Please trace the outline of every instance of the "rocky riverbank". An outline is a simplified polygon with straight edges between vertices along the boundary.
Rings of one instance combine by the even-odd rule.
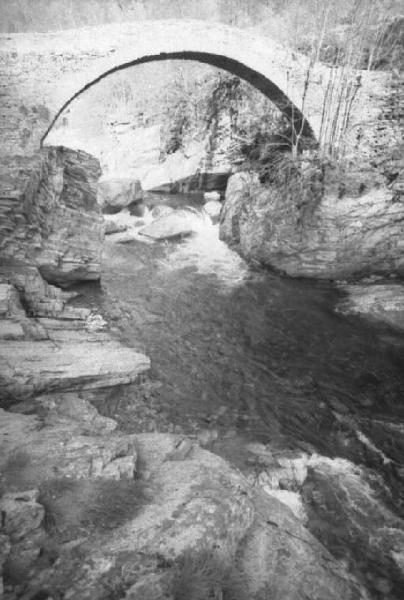
[[[101,253],[105,227],[96,198],[97,183],[100,173],[99,162],[85,153],[60,147],[41,150],[38,154],[37,168],[31,175],[29,184],[19,201],[19,211],[10,211],[3,204],[0,273],[0,337],[2,341],[0,352],[0,396],[2,406],[53,390],[77,390],[101,388],[134,381],[150,364],[147,357],[130,348],[125,348],[102,330],[102,321],[89,310],[72,307],[69,302],[75,295],[52,284],[65,285],[84,280],[99,280],[101,272]]]
[[[38,396],[36,414],[26,415],[1,411],[1,439],[2,499],[1,559],[4,597],[8,600],[23,597],[105,599],[117,594],[126,599],[199,598],[200,590],[237,594],[237,598],[264,598],[269,593],[275,598],[325,597],[334,599],[367,597],[359,584],[308,531],[290,509],[273,495],[268,495],[251,485],[243,475],[218,456],[203,449],[192,439],[166,434],[127,435],[119,433],[113,420],[100,416],[92,406],[75,393]]]
[[[234,248],[244,257],[256,263],[274,268],[291,276],[338,280],[359,278],[375,274],[387,276],[404,274],[404,253],[403,230],[404,210],[403,193],[401,181],[404,175],[402,160],[396,160],[383,175],[374,168],[361,169],[351,166],[341,171],[311,160],[296,163],[285,157],[268,169],[266,182],[261,184],[258,174],[251,172],[238,172],[231,177],[227,186],[225,202],[221,215],[220,237]],[[388,185],[389,173],[394,184]]]
[[[105,227],[95,197],[96,162],[92,163],[91,178],[80,167],[80,154],[60,148],[48,151],[27,206],[34,237],[23,238],[18,228],[7,236],[0,280],[1,398],[0,456],[2,529],[0,535],[0,558],[6,600],[64,597],[110,599],[112,595],[132,600],[192,599],[212,594],[260,600],[268,596],[297,600],[303,597],[362,599],[399,598],[403,588],[404,526],[400,507],[391,502],[395,486],[400,494],[400,433],[390,421],[381,423],[363,416],[359,431],[356,402],[345,403],[327,393],[320,407],[333,425],[334,451],[347,459],[324,456],[307,440],[292,450],[279,430],[284,420],[272,414],[270,442],[252,442],[233,432],[225,435],[210,430],[191,433],[155,433],[157,421],[152,414],[132,432],[120,414],[120,425],[94,408],[128,395],[126,384],[138,385],[139,377],[151,367],[149,358],[124,342],[96,310],[76,306],[74,293],[56,286],[100,277],[96,266]],[[119,228],[121,218],[133,219],[132,230],[109,235],[111,251],[114,241],[161,240],[197,232],[207,219],[210,233],[213,228],[208,212],[160,207],[149,225],[128,213],[108,216],[107,222]],[[266,196],[254,193],[260,185],[256,177],[238,173],[231,179],[225,204],[221,212],[221,228],[238,235],[240,245],[250,218],[252,235],[265,232],[271,221],[266,215]],[[358,286],[345,286],[346,298],[339,312],[378,312],[380,292],[386,295],[386,286],[372,282],[374,300],[367,303]],[[294,431],[304,433],[320,409],[304,400],[306,408],[294,411]],[[309,222],[319,205],[298,206],[291,219],[291,229]],[[381,475],[361,463],[365,451],[382,464]],[[246,329],[258,348],[263,331],[252,320]],[[290,380],[275,374],[274,386],[293,396]],[[227,348],[221,345],[217,365],[206,363],[208,371],[225,368]],[[390,268],[398,246],[392,245],[380,259]],[[71,219],[61,231],[59,220],[72,203]],[[393,310],[402,310],[397,294],[390,290]],[[124,324],[120,298],[112,308]],[[398,228],[398,222],[381,215],[382,222]],[[131,204],[131,184],[126,189],[124,204]],[[180,431],[182,427],[170,422],[165,430]],[[367,408],[374,401],[364,396],[359,401]],[[126,310],[125,317],[130,324],[137,316]],[[132,409],[141,411],[133,391]],[[370,258],[365,251],[359,254],[365,265]],[[386,448],[385,430],[394,442]],[[94,237],[86,226],[94,219]],[[368,214],[377,219],[380,212],[369,209]],[[346,444],[343,432],[356,442]],[[281,220],[286,215],[275,201]],[[130,273],[140,269],[132,260]],[[6,248],[17,249],[16,259]],[[253,390],[243,384],[243,395]],[[324,234],[325,244],[334,236]],[[91,242],[80,244],[83,235]],[[340,263],[346,266],[346,253]]]

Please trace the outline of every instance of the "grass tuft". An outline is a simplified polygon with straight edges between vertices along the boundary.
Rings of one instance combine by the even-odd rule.
[[[49,534],[59,536],[65,541],[71,540],[83,535],[87,535],[96,531],[104,531],[116,528],[137,515],[140,509],[146,502],[143,486],[139,481],[102,479],[90,480],[78,480],[66,478],[60,478],[47,481],[40,486],[40,496],[38,501],[45,507],[44,527]]]
[[[172,582],[172,593],[174,600],[248,600],[248,595],[245,581],[241,573],[236,570],[235,566],[227,563],[213,552],[209,551],[188,551],[175,561],[175,573]]]

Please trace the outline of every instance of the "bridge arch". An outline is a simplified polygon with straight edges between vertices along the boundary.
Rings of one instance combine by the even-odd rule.
[[[252,84],[272,100],[292,122],[298,132],[303,127],[304,134],[319,139],[325,79],[330,70],[324,65],[311,66],[310,79],[306,78],[309,65],[307,58],[279,45],[274,41],[250,31],[237,29],[223,24],[191,20],[165,20],[113,24],[65,31],[0,35],[0,89],[6,101],[2,134],[6,141],[0,150],[0,155],[28,154],[36,151],[59,114],[78,95],[113,72],[135,65],[158,60],[177,59],[196,60],[227,70]]]
[[[42,137],[41,144],[43,144],[47,136],[58,119],[70,104],[87,90],[115,72],[139,65],[157,61],[174,60],[189,60],[207,64],[224,70],[243,79],[261,92],[276,105],[279,110],[285,115],[292,126],[292,131],[299,133],[306,138],[315,140],[316,138],[311,125],[300,109],[291,100],[282,89],[266,76],[252,68],[230,57],[209,52],[198,52],[186,50],[179,52],[162,52],[158,54],[143,56],[123,64],[113,67],[87,83],[62,105],[56,113]]]
[[[2,100],[0,113],[2,141],[0,148],[0,166],[6,174],[4,181],[15,176],[10,174],[10,156],[33,156],[40,147],[45,136],[61,111],[82,92],[110,74],[133,65],[172,58],[205,62],[234,73],[260,90],[278,106],[299,131],[323,143],[322,124],[327,97],[327,86],[332,82],[338,84],[338,73],[322,63],[310,64],[308,58],[250,30],[243,30],[219,23],[196,20],[170,20],[121,23],[44,33],[0,34],[0,93]],[[388,84],[385,75],[362,72],[357,94],[350,108],[349,147],[356,153],[358,146],[377,145],[379,139],[378,128],[384,105],[384,97]],[[337,114],[333,121],[333,128],[341,127],[346,117]],[[9,185],[6,181],[0,192],[8,194]]]

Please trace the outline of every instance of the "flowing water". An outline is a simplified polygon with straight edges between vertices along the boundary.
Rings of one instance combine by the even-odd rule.
[[[103,314],[117,336],[126,343],[145,351],[151,358],[152,365],[145,400],[145,412],[153,406],[155,419],[151,421],[158,430],[168,422],[188,434],[202,430],[215,431],[218,439],[228,440],[227,454],[237,463],[241,439],[270,445],[272,452],[303,452],[344,459],[373,470],[383,481],[396,514],[404,513],[404,472],[401,466],[404,449],[404,380],[403,339],[388,328],[373,325],[356,316],[344,316],[334,311],[341,295],[331,283],[290,279],[268,271],[251,267],[218,239],[218,227],[208,219],[195,217],[198,221],[197,232],[188,238],[171,242],[118,244],[107,240],[104,251],[102,286],[81,286],[88,303]],[[159,197],[158,203],[191,204],[201,207],[201,198]],[[135,432],[140,420],[138,411],[131,422],[126,402],[121,425]],[[159,413],[166,419],[159,422]]]

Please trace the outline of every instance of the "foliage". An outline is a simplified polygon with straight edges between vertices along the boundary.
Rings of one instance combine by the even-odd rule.
[[[337,5],[333,0],[308,0],[303,4],[306,10],[311,7],[314,18],[308,27],[301,24],[297,28],[299,35],[298,49],[306,53],[309,58],[300,110],[305,115],[306,91],[310,85],[314,65],[319,61],[326,61],[331,68],[325,86],[319,141],[324,155],[340,160],[350,151],[347,140],[352,108],[362,83],[363,68],[369,70],[384,63],[390,69],[395,69],[402,53],[403,40],[400,36],[401,25],[391,25],[392,12],[386,14],[386,7],[392,8],[393,2],[389,0],[345,0]],[[303,133],[303,125],[300,130],[293,131],[294,155]],[[386,64],[386,57],[386,52],[391,54],[393,58]]]

